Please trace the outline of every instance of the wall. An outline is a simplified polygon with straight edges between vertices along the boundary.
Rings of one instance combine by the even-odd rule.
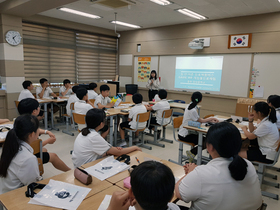
[[[230,53],[246,53],[269,52],[279,52],[280,46],[279,38],[280,32],[280,13],[269,13],[271,14],[266,14],[233,18],[218,20],[213,20],[187,24],[176,25],[124,32],[121,33],[119,52],[120,56],[129,55],[132,57],[137,56],[170,55],[203,54],[212,54],[219,53],[223,54]],[[230,114],[234,114],[235,110],[236,98],[230,99],[227,97],[217,99],[217,96],[206,96],[202,104],[206,106],[205,111],[202,112],[202,116],[211,112],[216,113],[220,111]],[[228,49],[228,35],[233,34],[241,34],[243,33],[252,33],[252,44],[251,48]],[[188,43],[195,38],[200,38],[202,37],[211,37],[211,42],[210,47],[202,50],[193,50],[188,47]],[[133,78],[133,68],[134,64],[132,60],[132,65],[120,65],[119,69],[120,77],[124,76]],[[174,99],[181,99],[181,95],[171,91],[168,91],[169,96],[167,97]],[[137,44],[141,44],[141,52],[137,53]],[[139,92],[144,94],[147,95],[147,90],[140,89]],[[220,107],[227,107],[227,110],[221,110]]]

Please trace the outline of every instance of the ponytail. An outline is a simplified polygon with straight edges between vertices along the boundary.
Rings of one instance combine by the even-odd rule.
[[[226,122],[223,122],[212,125],[207,132],[206,141],[207,143],[212,145],[219,155],[220,157],[227,158],[233,158],[232,162],[229,164],[228,168],[233,179],[240,181],[244,179],[247,173],[247,164],[245,160],[238,155],[242,145],[242,141],[240,133],[238,129],[233,124]]]
[[[86,127],[82,129],[81,132],[83,136],[86,136],[90,133],[89,128]]]
[[[7,171],[10,164],[13,158],[15,157],[19,150],[20,146],[20,141],[17,136],[14,129],[11,129],[8,133],[6,137],[5,142],[3,147],[3,151],[1,156],[0,165],[0,177],[4,177],[4,179],[7,175]]]
[[[247,166],[248,166],[246,162],[243,158],[238,155],[234,155],[233,158],[232,162],[229,164],[228,168],[233,179],[240,181],[244,179],[247,173]]]
[[[192,101],[192,103],[188,106],[188,110],[190,110],[194,108],[195,106],[196,108],[196,106],[200,101],[201,103],[202,98],[202,94],[199,92],[194,92],[191,97]]]
[[[268,117],[269,121],[271,121],[272,123],[276,123],[277,122],[276,111],[273,107],[270,107],[270,111],[269,118]]]

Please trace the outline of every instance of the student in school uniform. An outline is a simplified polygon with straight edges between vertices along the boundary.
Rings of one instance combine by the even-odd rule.
[[[33,94],[31,92],[32,89],[33,91],[34,87],[31,81],[26,80],[26,81],[23,82],[22,85],[24,89],[21,92],[19,96],[18,101],[21,101],[22,99],[29,98],[35,98]]]
[[[38,139],[39,133],[39,123],[38,119],[34,116],[30,115],[23,115],[18,117],[17,117],[14,123],[14,128],[9,131],[7,135],[1,156],[0,163],[0,194],[2,194],[29,184],[33,182],[36,182],[42,179],[39,172],[37,157],[33,154],[33,150],[30,144]]]
[[[129,112],[128,121],[122,122],[120,125],[120,130],[119,128],[121,138],[121,142],[118,146],[122,147],[127,145],[125,139],[125,128],[137,129],[136,128],[137,120],[137,116],[138,114],[147,112],[147,110],[145,106],[142,103],[143,98],[141,94],[137,93],[135,93],[132,98],[132,99],[135,104],[135,106],[131,108]],[[139,123],[138,125],[138,129],[141,129],[146,127],[146,122],[142,123]],[[136,132],[136,139],[138,136],[138,132]]]
[[[276,112],[274,108],[269,106],[266,102],[257,102],[253,107],[253,112],[248,114],[249,124],[249,132],[247,126],[243,126],[242,129],[245,135],[250,141],[250,145],[247,151],[246,150],[242,150],[239,155],[242,157],[247,159],[251,161],[258,161],[266,163],[272,163],[274,160],[279,140],[279,133],[278,129],[276,125],[277,120],[276,116]],[[260,123],[255,127],[253,123],[254,119],[260,120]]]
[[[242,158],[238,154],[242,145],[242,139],[239,131],[232,123],[222,122],[211,126],[207,132],[206,141],[207,149],[212,158],[212,160],[205,165],[196,166],[194,163],[187,164],[183,167],[186,175],[177,182],[175,188],[175,193],[178,198],[186,202],[192,202],[190,210],[219,209],[234,210],[238,209],[239,210],[258,209],[262,204],[262,198],[260,186],[257,174],[256,173],[255,168],[251,162]]]
[[[82,129],[81,133],[79,133],[75,141],[72,156],[73,163],[75,167],[79,167],[82,165],[108,155],[114,155],[118,156],[129,153],[133,151],[143,151],[138,147],[134,146],[126,148],[120,148],[114,147],[107,142],[98,132],[104,127],[105,117],[105,112],[101,109],[90,109],[86,115],[86,128]]]
[[[278,95],[272,95],[268,97],[267,101],[268,105],[274,108],[276,112],[276,116],[277,120],[276,124],[278,129],[280,129],[280,96]]]
[[[37,98],[41,98],[39,99],[45,98],[49,98],[50,96],[50,95],[54,97],[58,97],[53,92],[49,86],[48,80],[44,78],[43,78],[39,81],[41,85],[42,86],[37,87],[36,90],[36,94]]]
[[[64,96],[68,97],[73,93],[72,89],[71,82],[69,79],[65,79],[63,82],[63,86],[61,88],[60,86],[59,94],[60,96]]]
[[[6,123],[11,121],[8,119],[0,119],[0,124]]]
[[[167,166],[159,162],[153,161],[145,161],[137,166],[131,173],[131,188],[127,191],[117,191],[113,193],[109,206],[106,210],[127,210],[130,206],[134,206],[136,210],[180,210],[179,206],[173,203],[169,203],[171,200],[174,194],[175,178],[171,169]]]
[[[159,124],[159,126],[162,122],[162,115],[163,111],[168,110],[170,109],[170,105],[166,99],[167,97],[167,91],[163,89],[161,89],[158,94],[160,101],[156,103],[156,104],[152,106],[146,105],[146,109],[149,111],[156,111],[156,117],[152,117],[150,120],[150,124]],[[170,118],[165,118],[167,119],[164,119],[163,125],[166,125],[170,120]],[[158,137],[157,137],[159,140],[160,136],[161,130],[158,130]],[[149,129],[151,130],[152,128],[154,131],[154,126],[150,125]]]
[[[191,102],[188,107],[188,108],[185,109],[182,126],[181,124],[178,134],[178,137],[180,140],[193,143],[197,145],[198,143],[198,136],[197,134],[189,133],[189,132],[184,126],[188,125],[189,120],[190,121],[196,121],[202,123],[211,122],[215,123],[219,122],[218,119],[212,117],[205,119],[200,118],[199,114],[198,116],[197,106],[202,100],[202,94],[199,92],[194,92],[191,97]],[[197,154],[197,146],[190,150],[191,151],[186,151],[189,161],[189,162],[193,162],[194,159]],[[203,149],[207,148],[206,147],[204,142],[203,145]],[[205,142],[205,139],[202,141]]]
[[[111,103],[111,99],[107,96],[109,96],[110,87],[107,85],[101,85],[100,88],[100,93],[95,99],[94,105],[95,107],[100,109],[105,108],[110,108],[114,106],[114,103]]]
[[[148,97],[149,95],[149,101],[152,101],[156,94],[158,94],[158,90],[160,83],[159,78],[157,78],[157,74],[155,70],[152,70],[150,76],[150,77],[146,85],[147,88],[149,88]]]
[[[70,107],[71,103],[75,103],[75,102],[79,101],[79,99],[76,94],[76,92],[79,88],[79,86],[74,86],[72,89],[72,90],[74,94],[70,95],[68,100],[67,101],[66,109],[67,113],[70,117],[71,113],[71,111]]]
[[[88,99],[97,99],[95,98],[99,95],[96,93],[97,85],[96,83],[95,83],[90,83],[89,86],[88,95]]]
[[[51,131],[45,130],[38,128],[39,135],[41,135],[45,134],[49,135],[49,138],[43,141],[42,140],[43,152],[43,164],[45,164],[49,162],[57,169],[65,172],[71,169],[60,159],[56,153],[52,153],[48,152],[46,148],[44,148],[45,145],[50,144],[54,144],[56,140],[55,136]],[[18,110],[20,115],[29,114],[36,117],[40,111],[40,107],[38,101],[34,99],[28,98],[21,100],[18,106]],[[34,155],[37,157],[40,157],[40,153],[38,153]]]

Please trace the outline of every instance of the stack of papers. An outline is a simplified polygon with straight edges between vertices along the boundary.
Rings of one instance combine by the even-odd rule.
[[[110,195],[105,195],[104,199],[100,205],[98,209],[99,210],[107,210],[108,206],[109,208],[110,201],[112,196]],[[135,210],[135,207],[130,206],[129,209],[130,210]]]
[[[90,191],[91,190],[90,188],[82,187],[58,181],[52,180],[50,180],[48,184],[37,194],[32,198],[30,199],[29,203],[39,205],[64,209],[74,210],[78,208],[81,203],[85,198]]]
[[[114,159],[114,156],[109,156],[109,157],[96,164],[95,165],[85,169],[88,173],[102,181],[106,179],[130,168],[130,166],[124,163]]]

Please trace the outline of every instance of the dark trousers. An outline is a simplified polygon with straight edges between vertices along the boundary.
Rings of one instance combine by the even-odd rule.
[[[190,134],[188,135],[184,137],[183,137],[179,135],[178,136],[179,139],[183,141],[193,143],[197,145],[198,143],[198,135],[194,134]],[[190,150],[192,154],[193,153],[195,155],[197,155],[198,147],[196,146],[194,147]],[[203,137],[203,143],[202,150],[206,148],[205,137]]]
[[[154,98],[157,93],[158,95],[158,90],[153,90],[149,89],[148,95],[149,97],[149,101],[152,101]]]

